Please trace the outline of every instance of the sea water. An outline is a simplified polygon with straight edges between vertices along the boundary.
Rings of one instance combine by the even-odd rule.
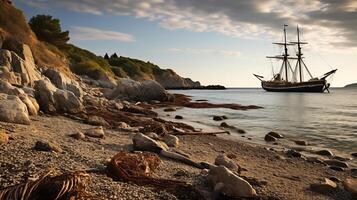
[[[193,101],[200,100],[207,100],[211,103],[236,103],[244,105],[255,105],[263,107],[262,109],[254,109],[245,111],[222,108],[198,109],[186,108],[178,109],[175,113],[171,113],[167,116],[168,113],[160,112],[160,115],[174,121],[179,121],[187,123],[207,131],[218,130],[221,122],[213,121],[212,117],[215,115],[226,115],[228,118],[225,122],[233,126],[243,129],[247,132],[243,137],[238,133],[232,132],[231,137],[243,139],[249,138],[251,141],[264,142],[264,135],[270,131],[275,131],[284,135],[291,140],[304,140],[314,146],[325,148],[332,148],[346,153],[357,152],[357,90],[349,89],[330,89],[331,93],[278,93],[266,92],[261,89],[238,89],[216,90],[172,90],[169,92],[183,94],[191,96]],[[174,115],[182,115],[184,120],[175,120]]]

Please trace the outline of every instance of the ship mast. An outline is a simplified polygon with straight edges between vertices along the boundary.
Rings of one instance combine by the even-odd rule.
[[[284,56],[283,54],[284,58],[284,62],[283,60],[285,67],[285,72],[286,82],[288,82],[288,54],[286,34],[286,26],[288,26],[284,24]]]
[[[288,50],[288,45],[293,45],[295,44],[287,43],[287,38],[286,27],[289,26],[284,24],[284,41],[283,43],[279,42],[272,43],[278,45],[283,45],[284,47],[284,51],[283,55],[273,56],[267,56],[267,58],[268,58],[282,59],[283,61],[280,71],[281,73],[284,68],[285,72],[285,81],[288,82],[288,73],[289,67],[291,70],[292,71],[291,67],[289,63],[289,59],[298,59],[294,57],[289,57]]]
[[[303,74],[302,67],[304,66],[310,77],[311,79],[312,77],[312,76],[310,72],[306,66],[303,60],[303,55],[301,45],[304,44],[308,44],[305,42],[301,42],[300,39],[300,31],[298,25],[297,27],[297,42],[289,42],[292,44],[296,44],[298,48],[298,50],[296,54],[297,58],[297,64],[296,64],[299,71],[299,76],[300,82],[303,82]]]

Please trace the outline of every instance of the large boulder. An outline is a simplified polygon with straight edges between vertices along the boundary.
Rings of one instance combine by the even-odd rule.
[[[30,122],[28,111],[26,106],[17,96],[13,95],[9,95],[2,93],[0,93],[0,121],[2,121],[12,123],[23,124],[27,125],[31,123]]]
[[[80,112],[83,108],[83,106],[81,102],[72,92],[65,90],[61,90],[57,88],[47,79],[43,79],[35,82],[35,96],[37,100],[42,111],[49,113],[62,112],[75,113]]]
[[[30,115],[37,115],[38,111],[39,111],[39,107],[36,101],[27,95],[22,89],[12,86],[10,83],[0,80],[0,93],[5,93],[5,94],[18,96],[20,99],[26,106]]]
[[[248,198],[256,196],[256,192],[254,189],[247,181],[240,177],[235,174],[224,166],[212,166],[209,171],[208,174],[208,180],[212,185],[214,187],[214,191],[220,193],[221,193],[229,197],[235,198],[240,197],[246,197]]]
[[[153,100],[164,101],[168,99],[168,95],[164,88],[159,84],[155,81],[150,80],[142,82],[142,83],[129,79],[121,79],[118,85],[111,91],[106,93],[105,96],[109,99],[118,99],[136,101],[149,101]]]
[[[45,76],[50,79],[51,82],[58,88],[63,90],[67,90],[73,92],[78,98],[82,99],[83,95],[83,91],[81,87],[80,88],[79,83],[72,79],[68,77],[64,74],[54,69],[47,69],[44,73]]]
[[[1,74],[2,78],[6,78],[10,82],[13,84],[17,84],[21,83],[21,85],[32,86],[34,85],[34,81],[39,80],[41,77],[40,72],[37,70],[31,50],[29,46],[24,44],[15,44],[16,47],[12,47],[9,49],[16,49],[16,53],[12,51],[1,49],[0,52],[0,65],[4,69],[3,72],[13,72],[14,74],[9,73]],[[20,77],[21,81],[17,80]]]

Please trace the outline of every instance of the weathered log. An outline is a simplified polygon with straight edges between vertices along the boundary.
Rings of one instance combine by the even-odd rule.
[[[170,134],[177,135],[210,135],[225,134],[230,134],[230,132],[228,131],[221,131],[217,132],[174,132]]]

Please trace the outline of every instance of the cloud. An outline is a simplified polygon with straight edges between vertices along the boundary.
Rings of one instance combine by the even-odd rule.
[[[172,48],[168,49],[169,52],[180,53],[200,54],[206,54],[217,55],[221,55],[229,57],[239,57],[241,56],[241,52],[237,51],[222,50],[216,49],[204,49],[186,48]]]
[[[95,28],[78,26],[72,26],[70,32],[71,30],[71,38],[78,40],[106,40],[115,41],[130,42],[134,42],[135,40],[134,36],[127,34],[108,30],[104,30]]]
[[[79,12],[89,13],[99,15],[103,14],[116,15],[130,15],[135,17],[157,22],[161,27],[169,29],[182,29],[199,32],[217,32],[232,37],[255,38],[280,38],[283,24],[288,24],[293,25],[300,24],[304,32],[304,38],[314,45],[325,49],[336,48],[357,47],[357,4],[355,0],[248,0],[163,0],[75,0],[77,1],[65,0],[58,1],[56,0],[26,0],[25,3],[47,2],[48,6],[60,7]]]

